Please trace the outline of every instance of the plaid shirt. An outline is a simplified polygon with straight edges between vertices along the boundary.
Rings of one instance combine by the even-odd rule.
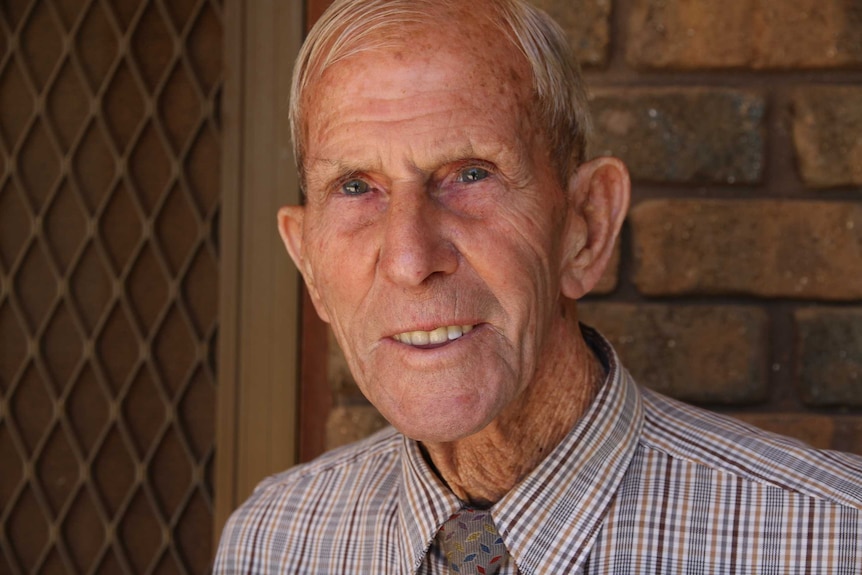
[[[521,574],[598,573],[620,574],[671,573],[787,575],[807,573],[862,574],[862,457],[816,450],[725,417],[683,404],[637,386],[604,339],[584,330],[608,368],[607,380],[587,413],[540,465],[491,509],[494,519]],[[232,516],[224,531],[215,564],[216,574],[284,573],[447,574],[445,560],[432,542],[439,526],[463,505],[430,470],[416,444],[390,428],[354,445],[331,452],[314,461],[263,481],[246,503]]]

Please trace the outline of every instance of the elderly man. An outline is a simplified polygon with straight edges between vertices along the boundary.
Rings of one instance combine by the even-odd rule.
[[[588,117],[580,79],[563,33],[545,15],[519,0],[338,0],[312,31],[299,58],[292,96],[293,135],[307,204],[282,209],[277,220],[286,248],[302,273],[317,311],[332,327],[361,390],[394,427],[263,482],[226,526],[215,567],[216,573],[815,573],[862,573],[862,460],[848,455],[819,452],[638,388],[603,337],[578,323],[576,301],[592,289],[605,268],[628,205],[630,179],[616,158],[585,159]]]

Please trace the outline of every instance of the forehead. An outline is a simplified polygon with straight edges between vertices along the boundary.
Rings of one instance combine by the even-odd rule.
[[[303,97],[304,124],[302,136],[307,147],[334,125],[338,125],[343,119],[347,110],[354,111],[360,107],[371,116],[409,101],[431,109],[448,107],[492,111],[525,118],[532,113],[532,76],[527,60],[499,26],[488,18],[453,9],[444,21],[408,25],[369,45],[355,47],[355,53],[334,63],[309,84]]]

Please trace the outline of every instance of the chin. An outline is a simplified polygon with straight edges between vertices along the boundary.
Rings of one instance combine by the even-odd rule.
[[[386,417],[396,429],[411,439],[425,443],[446,443],[458,441],[480,432],[491,422],[488,418],[477,418],[475,412],[465,414],[452,411],[437,414],[426,411],[419,417],[402,414],[398,416]]]
[[[395,428],[409,438],[427,443],[440,443],[457,441],[479,433],[498,417],[511,401],[514,385],[506,373],[471,365],[468,370],[463,363],[455,369],[422,373],[401,367],[397,370],[391,369],[384,373],[378,372],[370,380],[376,385],[360,387],[370,401]],[[392,373],[398,373],[398,378],[385,377]]]

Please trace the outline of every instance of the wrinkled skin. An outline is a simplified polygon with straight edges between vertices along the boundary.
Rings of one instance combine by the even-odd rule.
[[[423,443],[440,474],[461,498],[486,503],[496,500],[537,463],[534,453],[547,453],[590,403],[602,372],[581,338],[571,300],[584,295],[600,277],[626,208],[628,179],[622,164],[612,159],[590,162],[563,184],[552,163],[531,104],[530,68],[513,46],[489,25],[475,24],[467,34],[439,27],[388,47],[362,52],[332,66],[313,86],[306,100],[306,206],[283,208],[278,221],[287,247],[303,274],[319,315],[331,325],[360,389],[397,429]],[[400,333],[464,325],[476,326],[461,338],[436,346],[413,346],[393,339]],[[470,453],[494,451],[507,457],[478,465]]]

